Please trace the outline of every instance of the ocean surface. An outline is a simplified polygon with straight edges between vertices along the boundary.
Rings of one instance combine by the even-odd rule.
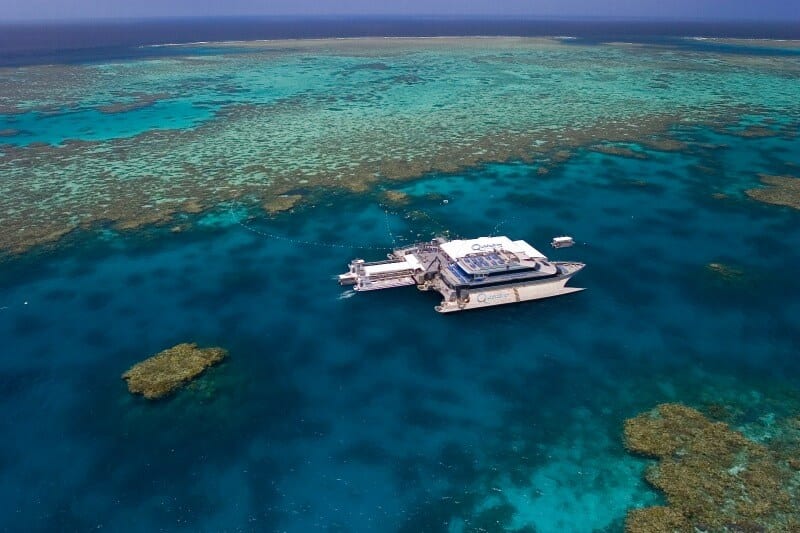
[[[304,17],[270,17],[189,18],[56,22],[0,22],[0,66],[15,66],[31,64],[96,62],[105,60],[171,56],[181,51],[145,48],[149,45],[281,39],[353,38],[366,37],[476,36],[569,36],[586,43],[623,40],[651,43],[680,44],[682,37],[709,37],[755,39],[800,39],[800,28],[795,21],[670,21],[579,19],[546,19],[466,17]]]
[[[800,47],[784,41],[736,41],[737,37],[792,38],[781,26],[704,31],[697,27],[570,25],[472,21],[429,21],[421,29],[408,21],[336,21],[339,33],[283,20],[267,26],[168,22],[170,30],[96,28],[99,45],[72,26],[47,34],[27,26],[0,36],[0,247],[0,529],[6,531],[179,531],[618,532],[629,509],[665,503],[643,477],[650,460],[627,453],[622,438],[623,421],[664,402],[681,402],[709,413],[736,413],[723,420],[760,443],[779,437],[781,419],[799,415],[800,210],[754,199],[766,176],[800,177]],[[554,258],[588,264],[570,283],[588,290],[559,298],[448,315],[434,312],[439,296],[407,288],[357,294],[334,281],[354,256],[376,261],[395,246],[442,235],[467,238],[503,234],[528,241]],[[131,395],[120,375],[135,363],[182,341],[225,347],[231,357],[167,399],[153,402]],[[254,38],[464,34],[554,35],[577,38],[380,39],[250,42]],[[562,233],[577,239],[574,248],[550,250],[546,243]],[[783,203],[800,202],[787,191]]]

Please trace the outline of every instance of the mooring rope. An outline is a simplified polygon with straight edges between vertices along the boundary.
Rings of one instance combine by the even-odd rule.
[[[496,236],[498,233],[500,228],[507,223],[510,222],[519,220],[519,217],[513,216],[514,217],[510,217],[503,219],[496,224],[493,229],[490,235],[488,236]]]
[[[242,227],[251,232],[267,238],[275,239],[300,245],[325,247],[332,248],[385,250],[387,245],[368,244],[344,242],[337,243],[300,239],[290,237],[283,235],[262,231],[246,224],[242,222],[239,216],[233,211],[233,204],[229,208],[232,220]],[[389,235],[394,246],[394,237],[390,230]],[[385,216],[387,217],[387,231],[389,228],[388,221],[388,215],[384,209]]]
[[[389,219],[389,214],[386,208],[381,205],[381,207],[384,213],[385,223],[387,232],[392,242],[392,247],[396,249],[396,240],[394,235],[392,232]]]
[[[10,305],[4,305],[0,306],[0,312],[8,311],[14,308],[21,306],[28,306],[29,302],[24,300],[21,304],[19,303],[14,304],[10,303],[8,304]]]

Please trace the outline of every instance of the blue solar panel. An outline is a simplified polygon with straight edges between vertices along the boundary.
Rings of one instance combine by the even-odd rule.
[[[462,283],[467,283],[470,281],[462,269],[456,264],[452,264],[448,266],[448,270]]]
[[[507,266],[506,262],[500,254],[496,252],[490,252],[485,254],[473,255],[461,258],[457,264],[463,275],[467,276],[466,281],[473,281],[468,277],[472,273],[478,274],[482,273],[489,274],[500,270]],[[470,274],[466,274],[467,270]]]

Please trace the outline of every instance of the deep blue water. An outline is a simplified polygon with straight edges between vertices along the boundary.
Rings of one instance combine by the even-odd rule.
[[[523,163],[495,164],[452,175],[431,175],[401,187],[416,200],[386,215],[374,195],[322,196],[299,213],[268,220],[257,214],[243,226],[233,222],[242,209],[238,205],[196,218],[192,230],[177,234],[158,228],[132,233],[80,234],[58,250],[42,250],[0,265],[0,394],[0,501],[0,530],[259,531],[499,531],[504,526],[529,526],[538,531],[620,531],[626,508],[660,501],[641,479],[646,462],[625,454],[621,442],[622,420],[663,401],[743,406],[746,420],[795,409],[798,362],[800,299],[798,211],[756,203],[743,195],[761,171],[783,172],[787,163],[800,164],[797,138],[744,139],[707,130],[675,132],[692,146],[681,153],[647,152],[647,161],[583,151],[544,177]],[[551,253],[551,258],[583,260],[589,265],[571,282],[588,290],[556,299],[443,316],[434,312],[437,296],[408,288],[353,295],[333,280],[354,255],[378,260],[393,243],[425,238],[444,230],[466,237],[503,233],[543,247],[554,234],[571,233],[580,245]],[[151,403],[130,395],[119,376],[133,363],[184,340],[229,348],[231,358],[167,401]],[[714,261],[740,268],[743,279],[725,281],[705,268]],[[337,244],[309,246],[298,241]]]
[[[167,43],[182,43],[269,39],[386,36],[573,36],[577,43],[586,43],[623,40],[730,53],[798,53],[785,50],[769,50],[726,46],[707,42],[688,42],[680,38],[694,36],[773,39],[800,39],[800,25],[795,21],[777,22],[588,20],[506,18],[400,17],[233,17],[228,18],[159,19],[126,21],[112,21],[3,23],[0,18],[0,66],[17,66],[29,64],[77,63],[176,55],[180,50],[150,47]],[[197,55],[198,49],[186,49],[184,53]],[[207,48],[204,53],[214,53]]]

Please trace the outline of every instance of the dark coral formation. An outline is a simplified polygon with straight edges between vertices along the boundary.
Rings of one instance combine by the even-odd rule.
[[[302,195],[281,195],[270,199],[262,204],[263,208],[269,215],[273,215],[293,209],[302,199]]]
[[[800,178],[789,176],[777,176],[760,174],[760,180],[766,187],[750,189],[745,192],[749,197],[759,201],[776,205],[788,206],[796,209],[800,209]]]
[[[384,202],[389,205],[397,207],[406,205],[410,202],[410,198],[408,194],[402,191],[394,190],[389,190],[384,192],[383,197]]]
[[[740,130],[729,130],[728,133],[745,138],[762,138],[773,137],[779,135],[779,132],[762,126],[748,126]]]
[[[647,155],[642,152],[638,152],[628,147],[611,144],[598,144],[589,148],[593,151],[605,154],[634,159],[647,159]]]
[[[643,142],[644,145],[653,150],[665,152],[679,152],[688,149],[688,145],[684,142],[679,140],[667,138],[653,138]]]
[[[222,361],[227,355],[227,351],[221,348],[198,348],[197,344],[191,343],[182,343],[159,353],[135,365],[123,374],[122,378],[127,381],[129,392],[136,394],[141,394],[148,399],[157,399],[167,395],[201,374],[205,369]]]
[[[788,461],[772,449],[749,440],[726,424],[711,421],[694,409],[678,404],[662,404],[653,410],[626,421],[624,430],[625,446],[632,452],[659,459],[658,463],[648,468],[646,478],[654,486],[664,492],[669,506],[631,510],[626,521],[626,532],[681,532],[707,531],[712,532],[752,531],[791,532],[800,531],[800,497],[797,479]]]
[[[135,92],[127,95],[123,94],[114,96],[121,96],[123,100],[100,106],[96,109],[102,113],[111,114],[122,113],[152,106],[159,101],[170,97],[171,95],[165,92],[151,94],[140,92]]]
[[[738,268],[728,264],[717,262],[713,262],[706,265],[707,272],[714,274],[719,279],[730,282],[742,280],[744,277],[744,271]]]
[[[631,510],[626,518],[625,527],[626,532],[631,533],[669,533],[680,532],[690,530],[688,521],[682,513],[670,507],[660,506],[653,506],[645,508]]]

